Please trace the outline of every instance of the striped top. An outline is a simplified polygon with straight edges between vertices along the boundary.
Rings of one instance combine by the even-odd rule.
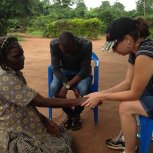
[[[135,64],[135,60],[137,56],[141,55],[145,55],[153,58],[153,40],[148,39],[146,40],[140,45],[139,49],[136,54],[132,53],[129,54],[128,62],[134,65]],[[153,89],[153,76],[152,76],[148,84],[147,88]]]

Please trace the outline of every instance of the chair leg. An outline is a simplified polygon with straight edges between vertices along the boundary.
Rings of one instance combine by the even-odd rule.
[[[93,109],[94,113],[94,120],[96,126],[98,123],[98,106],[97,106]]]
[[[52,108],[49,108],[49,119],[52,120]]]
[[[149,153],[150,151],[151,140],[153,128],[153,119],[152,119],[146,117],[142,117],[141,115],[140,120],[140,125],[141,123],[140,128],[141,126],[140,132],[140,136],[139,149],[139,153]]]

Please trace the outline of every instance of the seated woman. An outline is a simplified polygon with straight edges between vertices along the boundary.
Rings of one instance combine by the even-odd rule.
[[[149,33],[149,26],[146,21],[142,18],[138,18],[134,20],[126,17],[122,17],[113,21],[108,27],[106,33],[106,37],[107,43],[105,44],[103,49],[107,51],[112,47],[113,51],[124,56],[129,55],[128,63],[128,68],[126,77],[125,81],[119,84],[112,88],[102,92],[98,92],[87,95],[88,100],[83,103],[82,106],[95,107],[99,102],[99,100],[108,101],[108,100],[113,101],[122,101],[119,107],[119,111],[122,129],[125,140],[125,149],[124,153],[135,153],[137,146],[137,131],[138,129],[136,120],[135,115],[140,115],[148,117],[153,117],[153,40],[148,39]],[[120,147],[124,148],[124,144]]]
[[[22,74],[21,70],[24,68],[24,53],[22,48],[15,37],[8,37],[4,38],[0,38],[0,136],[0,147],[1,153],[62,153],[72,153],[71,144],[71,138],[68,132],[63,128],[59,127],[44,116],[37,110],[36,106],[41,107],[68,107],[80,105],[83,99],[52,99],[46,98],[42,96],[26,84],[26,81]]]

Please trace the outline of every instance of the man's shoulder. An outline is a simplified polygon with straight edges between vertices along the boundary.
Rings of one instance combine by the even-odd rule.
[[[83,38],[76,37],[76,39],[79,45],[83,47],[87,47],[91,45],[92,43],[90,40]]]
[[[58,38],[53,38],[50,43],[51,46],[53,47],[58,45],[59,43],[59,42]]]

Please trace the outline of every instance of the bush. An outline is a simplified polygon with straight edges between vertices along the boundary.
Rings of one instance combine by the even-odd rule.
[[[153,38],[153,25],[150,29],[150,34],[151,32],[150,37],[152,40]]]
[[[7,25],[7,21],[6,21],[2,19],[0,21],[0,36],[3,36],[7,34],[7,29],[8,29]]]
[[[17,19],[10,19],[8,20],[8,24],[9,28],[8,26],[8,32],[18,32],[20,29],[19,23]]]
[[[34,31],[37,30],[35,31],[39,30],[43,30],[45,25],[50,23],[54,21],[55,20],[53,20],[51,15],[46,15],[48,16],[40,16],[31,20],[30,21],[27,29],[31,29],[32,30],[33,28]]]
[[[104,32],[103,28],[104,29],[106,28],[104,24],[99,20],[97,18],[94,18],[90,19],[64,19],[56,21],[53,22],[45,26],[44,30],[44,34],[42,34],[46,37],[58,37],[61,33],[65,31],[69,31],[73,33],[73,34],[77,36],[84,37],[92,39],[96,39]]]

